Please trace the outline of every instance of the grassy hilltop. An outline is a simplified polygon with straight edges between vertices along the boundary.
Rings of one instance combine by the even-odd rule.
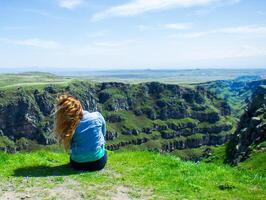
[[[55,153],[45,150],[29,153],[20,153],[13,155],[0,153],[0,176],[1,180],[0,185],[0,199],[4,199],[8,197],[12,199],[85,199],[121,199],[125,200],[130,199],[259,199],[265,199],[266,195],[266,179],[265,168],[254,173],[244,168],[232,168],[228,166],[202,163],[185,162],[175,157],[148,152],[109,152],[109,160],[107,166],[103,171],[92,173],[79,173],[68,168],[68,155],[64,153]]]
[[[210,82],[183,86],[156,82],[133,84],[129,84],[113,82],[106,83],[92,82],[84,79],[78,80],[71,77],[58,77],[51,74],[35,73],[26,73],[18,75],[0,75],[0,196],[0,200],[5,199],[112,199],[120,200],[141,199],[266,199],[266,183],[265,102],[265,85],[265,80],[255,80],[249,76],[234,80]],[[104,170],[94,173],[82,173],[71,170],[68,165],[69,156],[53,145],[56,141],[52,132],[54,103],[57,94],[66,92],[73,95],[81,101],[85,109],[93,111],[97,109],[105,116],[107,123],[107,148],[114,151],[109,151],[108,164]],[[233,164],[239,164],[234,167],[225,165],[224,161],[230,157]],[[202,161],[192,163],[179,159],[187,160]],[[12,152],[16,154],[3,153]]]

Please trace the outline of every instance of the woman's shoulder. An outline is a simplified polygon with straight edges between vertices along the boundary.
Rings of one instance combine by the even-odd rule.
[[[90,120],[93,119],[102,118],[102,114],[101,113],[97,111],[95,112],[91,112],[84,110],[83,113],[83,120],[90,119]]]

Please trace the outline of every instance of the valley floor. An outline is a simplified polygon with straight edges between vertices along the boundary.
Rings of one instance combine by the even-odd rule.
[[[240,199],[266,199],[266,176],[264,172],[252,172],[245,170],[222,165],[203,163],[184,162],[173,156],[163,155],[147,152],[109,152],[109,158],[108,163],[105,169],[99,172],[91,173],[81,173],[71,170],[68,166],[68,156],[64,153],[57,153],[44,150],[30,153],[20,153],[12,155],[8,154],[0,153],[0,199],[67,199],[115,199],[119,200],[136,199]]]

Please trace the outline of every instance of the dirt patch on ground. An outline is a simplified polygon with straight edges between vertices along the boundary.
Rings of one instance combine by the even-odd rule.
[[[120,183],[108,182],[104,182],[100,184],[91,182],[81,181],[68,177],[56,177],[28,178],[27,177],[18,179],[16,178],[11,178],[7,179],[0,183],[0,200],[74,200],[81,200],[85,199],[100,200],[143,200],[150,199],[154,197],[152,191],[145,190],[127,185],[124,185]],[[112,173],[108,171],[102,172],[100,173],[109,174],[109,172],[115,178],[119,178],[120,174],[116,173]]]
[[[123,186],[119,186],[116,190],[116,193],[112,195],[114,196],[111,197],[112,200],[130,200],[133,198],[130,198],[129,193],[130,189],[129,191],[129,188]]]
[[[27,186],[20,185],[18,182],[18,185],[15,189],[15,187],[10,185],[5,186],[7,187],[1,188],[0,200],[18,200],[35,199],[33,200],[52,199],[73,200],[73,199],[77,200],[81,200],[84,199],[84,194],[78,188],[79,184],[78,182],[71,179],[64,179],[61,183],[57,183],[54,185],[50,185],[46,183],[42,183],[47,185],[40,186],[42,185],[36,186],[30,186],[30,184],[24,184]],[[24,181],[23,180],[21,184],[23,184]]]
[[[145,190],[129,187],[122,185],[119,186],[111,191],[109,191],[110,196],[110,200],[145,200],[150,199],[154,196],[153,195],[151,191],[152,190]]]

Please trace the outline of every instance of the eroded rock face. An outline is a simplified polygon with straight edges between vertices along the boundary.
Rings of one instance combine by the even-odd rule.
[[[40,110],[44,116],[48,116],[52,114],[54,107],[54,96],[53,98],[52,93],[50,93],[45,90],[42,92],[37,91],[39,90],[35,90],[34,93],[35,100]],[[53,92],[53,89],[52,91],[50,86],[49,88],[51,89],[47,90]]]
[[[109,125],[114,125],[112,129],[108,129],[106,139],[115,143],[107,143],[108,148],[112,150],[131,144],[139,145],[147,142],[151,140],[170,139],[175,139],[179,137],[188,137],[199,132],[206,135],[202,138],[192,138],[180,141],[166,141],[162,142],[161,150],[169,151],[169,149],[182,148],[190,148],[207,144],[221,144],[228,140],[227,134],[218,135],[223,132],[228,132],[228,136],[233,126],[232,124],[218,124],[218,122],[226,116],[230,115],[230,106],[206,90],[202,86],[195,89],[181,87],[177,85],[164,84],[155,82],[132,85],[120,83],[101,83],[93,85],[87,82],[74,82],[64,88],[50,85],[42,89],[25,89],[21,88],[13,91],[0,91],[0,125],[1,135],[7,136],[11,141],[17,141],[23,138],[31,140],[43,145],[52,144],[56,142],[53,132],[53,122],[55,101],[57,96],[64,93],[72,95],[81,101],[84,109],[91,111],[99,111],[103,113]],[[178,124],[172,123],[147,125],[143,128],[139,128],[137,122],[133,123],[134,128],[126,123],[131,123],[127,116],[131,116],[148,118],[151,121],[157,120],[166,121],[170,119],[177,120],[188,118],[188,122],[183,122]],[[24,139],[20,141],[20,147],[26,146],[28,143]],[[210,127],[199,126],[204,123],[211,124]],[[127,136],[127,139],[120,139],[121,135]],[[128,113],[123,116],[119,114],[121,112]],[[146,134],[148,136],[137,137],[142,134]],[[153,138],[154,131],[156,134]]]
[[[37,124],[42,120],[42,116],[40,111],[38,107],[31,101],[34,99],[30,98],[23,97],[17,100],[17,102],[13,102],[5,107],[1,107],[0,119],[0,127],[5,135],[13,139],[14,138],[15,139],[24,136],[27,138],[32,139],[36,139],[40,141],[38,142],[42,142],[42,135],[39,130]]]
[[[228,162],[235,165],[244,160],[248,158],[252,145],[256,145],[266,140],[266,87],[261,85],[257,90],[252,96],[252,100],[249,105],[245,113],[241,117],[238,127],[228,148]]]
[[[106,135],[106,139],[109,140],[113,140],[118,137],[118,133],[115,131],[111,131],[107,130]]]
[[[219,106],[223,109],[224,113],[224,114],[231,113],[239,119],[243,112],[243,107],[246,107],[249,102],[252,95],[255,91],[260,85],[265,85],[266,83],[266,79],[263,79],[259,76],[243,76],[245,77],[240,77],[233,80],[221,80],[198,84],[200,85],[196,87],[200,90],[200,91],[206,93],[205,90],[210,91],[214,94],[220,98],[225,100],[228,104],[232,106],[233,109],[228,109],[227,105],[223,105],[221,101]],[[236,105],[237,103],[241,103],[241,107]],[[208,91],[207,95],[213,96]]]

